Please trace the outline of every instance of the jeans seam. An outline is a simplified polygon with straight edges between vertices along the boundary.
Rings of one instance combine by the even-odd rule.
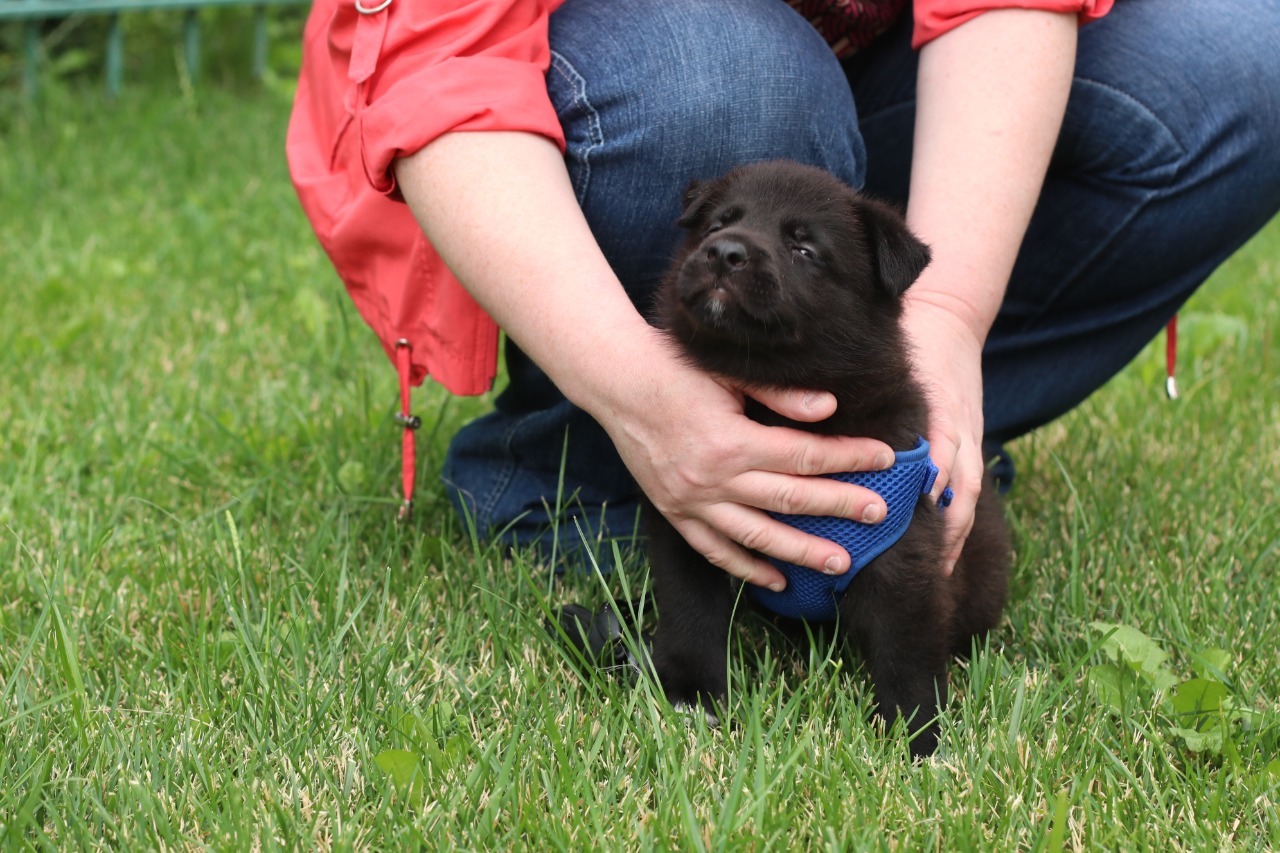
[[[1076,76],[1074,82],[1095,86],[1126,100],[1146,113],[1153,122],[1163,129],[1177,149],[1177,165],[1165,188],[1178,182],[1182,171],[1186,168],[1187,149],[1168,124],[1164,122],[1154,110],[1131,94],[1105,82],[1091,78]],[[1019,332],[1026,332],[1046,315],[1082,270],[1089,268],[1106,248],[1107,242],[1094,245],[1093,251],[1083,256],[1069,273],[1061,277],[1059,285],[1041,302],[1041,310],[1020,324]],[[1141,191],[1140,196],[1128,210],[1128,215],[1111,232],[1110,240],[1114,240],[1116,236],[1126,229],[1161,190],[1157,189],[1146,189]]]
[[[551,71],[559,76],[566,84],[572,93],[572,103],[586,114],[589,142],[579,148],[576,158],[582,165],[577,174],[572,176],[575,194],[580,206],[584,204],[591,177],[591,154],[604,144],[602,123],[598,112],[592,104],[586,93],[586,80],[562,54],[551,50]]]
[[[1103,81],[1088,77],[1076,76],[1073,81],[1096,86],[1124,99],[1137,106],[1149,116],[1154,123],[1158,124],[1175,144],[1178,150],[1178,160],[1180,165],[1184,163],[1187,157],[1187,149],[1172,128],[1161,119],[1158,113],[1146,104],[1126,91]]]

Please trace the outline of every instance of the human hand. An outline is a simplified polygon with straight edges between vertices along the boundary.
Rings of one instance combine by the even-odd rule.
[[[981,359],[982,343],[971,327],[946,308],[926,300],[913,300],[908,292],[904,325],[913,348],[915,375],[922,384],[930,405],[929,443],[931,456],[940,471],[930,497],[936,500],[948,486],[955,495],[945,514],[945,548],[942,569],[944,576],[951,575],[974,521],[976,504],[982,487],[985,464],[981,447],[984,431]]]
[[[843,517],[868,522],[881,522],[887,513],[882,499],[871,490],[812,475],[891,467],[894,455],[889,445],[870,439],[821,436],[794,429],[761,425],[745,417],[743,404],[748,396],[788,419],[804,422],[821,421],[835,412],[835,397],[825,392],[735,387],[673,358],[648,376],[647,389],[634,389],[630,404],[597,414],[642,490],[689,544],[715,566],[747,582],[779,591],[785,587],[786,579],[761,554],[834,575],[849,570],[850,558],[842,547],[773,519],[767,512]]]

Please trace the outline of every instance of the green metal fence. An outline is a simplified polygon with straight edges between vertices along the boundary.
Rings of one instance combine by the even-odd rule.
[[[121,16],[126,13],[149,10],[173,10],[183,12],[183,51],[188,72],[194,81],[199,75],[201,37],[198,13],[201,8],[219,6],[253,6],[253,74],[260,78],[265,71],[267,58],[267,8],[273,6],[310,4],[311,0],[0,0],[0,22],[9,20],[21,21],[23,26],[23,87],[29,98],[37,92],[40,60],[40,21],[77,15],[109,16],[106,38],[104,75],[108,92],[115,96],[123,84],[124,42]]]

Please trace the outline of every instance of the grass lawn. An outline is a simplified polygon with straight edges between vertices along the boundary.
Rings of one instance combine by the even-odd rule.
[[[420,510],[410,526],[395,523],[398,453],[395,375],[339,285],[298,210],[282,157],[286,99],[203,90],[184,98],[136,87],[111,106],[94,90],[77,98],[53,92],[38,113],[0,118],[0,775],[0,847],[554,848],[1259,849],[1280,846],[1280,596],[1280,365],[1272,332],[1280,323],[1280,221],[1225,266],[1183,314],[1180,401],[1163,401],[1161,355],[1154,346],[1080,410],[1013,446],[1020,472],[1009,506],[1017,531],[1018,561],[1006,621],[972,663],[955,667],[940,756],[913,767],[901,737],[879,737],[866,723],[870,688],[862,672],[843,673],[825,638],[801,647],[752,617],[736,635],[734,728],[693,727],[661,705],[650,687],[579,674],[540,629],[546,606],[643,588],[644,566],[633,560],[606,581],[577,576],[555,584],[535,561],[474,545],[451,517],[436,475],[447,435],[485,405],[425,388],[414,393],[424,418]],[[1136,628],[1105,641],[1094,621]]]

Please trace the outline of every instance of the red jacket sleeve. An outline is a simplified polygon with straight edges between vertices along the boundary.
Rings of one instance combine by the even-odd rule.
[[[327,54],[335,78],[342,75],[354,85],[364,75],[363,87],[347,96],[361,101],[354,105],[365,171],[372,185],[381,192],[394,191],[393,159],[416,152],[437,137],[451,131],[525,131],[547,136],[563,148],[563,134],[547,93],[545,75],[549,66],[548,17],[563,0],[392,0],[385,19],[385,32],[378,32],[377,17],[361,15],[350,0],[335,4],[327,36]]]
[[[1109,11],[1113,4],[1113,0],[915,0],[914,12],[913,46],[918,49],[930,41],[987,11],[1008,8],[1025,8],[1064,13],[1076,13],[1083,24],[1101,17]]]

